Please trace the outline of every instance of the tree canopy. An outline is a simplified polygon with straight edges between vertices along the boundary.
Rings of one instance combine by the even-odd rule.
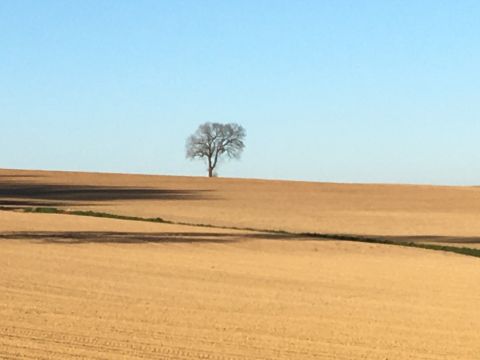
[[[245,129],[240,125],[233,123],[224,124],[207,122],[199,126],[195,133],[188,138],[186,144],[186,157],[190,159],[206,159],[208,166],[208,177],[214,176],[214,171],[217,167],[220,160],[224,157],[232,159],[239,159],[245,147],[244,141],[246,136]]]

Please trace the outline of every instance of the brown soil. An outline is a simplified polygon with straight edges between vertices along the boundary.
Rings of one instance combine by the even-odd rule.
[[[437,186],[341,184],[208,178],[58,172],[0,170],[0,205],[27,206],[61,206],[145,217],[160,217],[171,220],[184,222],[274,230],[278,229],[297,232],[311,232],[402,237],[435,236],[455,237],[459,240],[474,237],[480,239],[480,187],[441,187]]]
[[[52,214],[33,214],[0,210],[0,359],[400,359],[477,359],[480,353],[480,259],[442,252],[392,246],[304,238],[284,235]],[[51,205],[99,210],[123,214],[218,224],[303,231],[319,231],[412,236],[444,236],[451,242],[475,238],[480,232],[478,221],[478,190],[474,188],[319,184],[213,179],[6,171],[0,173],[0,196],[3,206]],[[348,206],[352,218],[339,217]],[[341,231],[341,223],[352,231]],[[310,214],[303,225],[301,217]],[[465,215],[464,223],[456,222]]]

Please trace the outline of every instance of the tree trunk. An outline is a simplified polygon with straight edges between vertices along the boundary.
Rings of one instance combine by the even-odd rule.
[[[213,177],[213,169],[210,165],[208,171],[208,176],[211,177]]]

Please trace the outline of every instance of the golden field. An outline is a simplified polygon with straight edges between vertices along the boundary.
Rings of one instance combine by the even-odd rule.
[[[0,359],[389,359],[480,359],[480,259],[451,253],[395,246],[309,238],[293,235],[66,215],[0,211]],[[182,222],[261,229],[280,229],[298,233],[305,232],[378,236],[425,241],[469,243],[474,248],[480,231],[480,189],[473,187],[446,187],[391,185],[353,185],[251,180],[0,170],[0,204],[4,207],[48,206],[69,209],[88,209],[130,216],[157,217]]]
[[[1,204],[49,206],[87,209],[125,215],[145,217],[160,217],[169,220],[198,224],[209,224],[270,230],[365,235],[379,235],[399,237],[454,237],[458,240],[476,238],[480,236],[480,187],[467,187],[343,184],[231,179],[213,178],[104,174],[89,173],[0,170],[0,200]]]

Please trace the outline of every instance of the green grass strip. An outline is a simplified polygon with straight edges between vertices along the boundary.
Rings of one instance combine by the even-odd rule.
[[[39,207],[35,208],[24,208],[24,212],[31,213],[57,214],[84,216],[117,219],[121,220],[140,221],[152,222],[161,223],[166,223],[168,222],[159,217],[155,218],[145,218],[129,216],[117,215],[108,213],[91,211],[71,210],[73,211],[66,210],[50,207]]]
[[[222,229],[238,230],[280,234],[287,236],[295,236],[320,239],[327,239],[345,241],[352,241],[357,242],[400,246],[425,249],[430,250],[450,252],[475,257],[480,257],[480,249],[433,244],[395,241],[376,238],[359,236],[336,234],[308,233],[294,233],[281,230],[264,230],[249,228],[229,227],[204,224],[196,224],[170,221],[160,218],[146,218],[111,214],[102,212],[75,210],[64,210],[52,207],[9,208],[7,207],[0,207],[0,210],[6,211],[19,210],[29,213],[60,214],[95,217],[124,220],[150,222],[180,225]]]

